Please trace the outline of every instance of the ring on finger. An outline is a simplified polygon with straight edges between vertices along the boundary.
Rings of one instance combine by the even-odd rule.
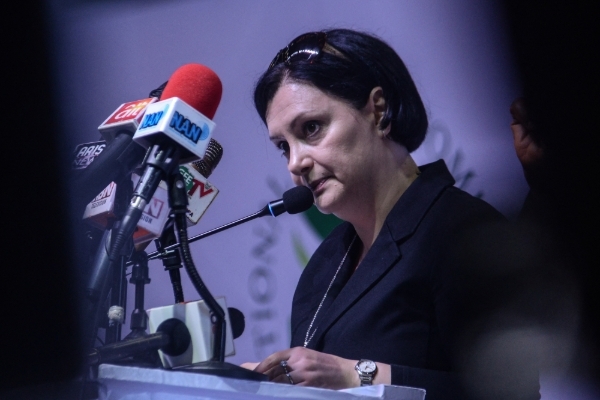
[[[294,385],[294,382],[289,372],[287,362],[286,360],[282,360],[280,363],[281,366],[284,371],[284,372],[290,383],[290,384]]]
[[[294,382],[291,376],[287,371],[286,374],[286,375],[291,385],[294,385]]]

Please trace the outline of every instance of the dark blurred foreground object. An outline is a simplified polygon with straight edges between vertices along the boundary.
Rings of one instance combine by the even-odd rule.
[[[547,278],[554,276],[553,284],[563,283],[553,292],[555,296],[563,295],[564,309],[575,307],[570,323],[574,333],[574,341],[554,348],[570,356],[546,364],[541,367],[562,369],[562,374],[599,386],[600,380],[600,292],[597,288],[599,258],[596,249],[598,245],[599,174],[599,107],[597,21],[599,13],[592,3],[584,1],[552,2],[509,0],[504,2],[508,25],[522,81],[523,97],[513,103],[510,110],[513,117],[512,126],[516,151],[531,189],[524,206],[520,222],[521,230],[535,246],[522,250],[528,254],[540,254],[531,270]],[[544,302],[551,292],[539,298],[538,316],[545,312],[547,317],[556,310]],[[555,322],[568,323],[556,317]]]
[[[503,5],[522,84],[522,97],[509,105],[516,156],[521,163],[530,190],[518,221],[464,232],[461,245],[456,248],[460,268],[453,273],[461,286],[456,289],[460,324],[453,348],[455,360],[469,399],[528,399],[537,396],[532,389],[540,370],[542,395],[553,398],[597,398],[600,379],[600,306],[597,273],[599,262],[597,252],[599,193],[598,117],[599,103],[596,30],[597,10],[581,1],[553,2],[506,0]]]
[[[3,72],[5,122],[2,163],[4,192],[2,253],[4,257],[4,276],[0,281],[0,292],[2,308],[2,325],[0,341],[2,345],[2,372],[0,376],[0,399],[75,398],[72,382],[80,374],[81,356],[76,278],[71,258],[65,180],[66,155],[61,153],[59,143],[60,133],[57,128],[51,82],[44,4],[40,1],[10,4],[8,12],[2,13],[2,48],[6,51]]]

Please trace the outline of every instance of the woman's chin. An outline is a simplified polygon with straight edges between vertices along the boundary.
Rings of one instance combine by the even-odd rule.
[[[335,214],[335,212],[338,207],[336,207],[337,202],[334,202],[327,198],[323,196],[318,196],[315,200],[314,204],[321,213],[326,214]]]
[[[323,214],[332,214],[332,212],[327,209],[320,207],[316,202],[315,204],[316,208]]]

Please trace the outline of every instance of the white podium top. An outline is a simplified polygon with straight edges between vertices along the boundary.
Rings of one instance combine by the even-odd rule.
[[[425,400],[425,389],[385,385],[377,385],[336,391],[332,390],[288,385],[268,382],[260,382],[227,378],[204,374],[176,371],[130,367],[103,364],[99,366],[100,400],[197,400],[224,399],[245,400],[249,399],[266,400],[278,399],[319,400]]]

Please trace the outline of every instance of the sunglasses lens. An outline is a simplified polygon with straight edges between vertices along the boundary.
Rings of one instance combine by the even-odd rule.
[[[311,33],[305,34],[295,39],[288,47],[288,55],[285,62],[289,62],[301,60],[310,60],[319,55],[325,43],[325,34],[321,32]]]
[[[285,48],[279,51],[271,63],[269,69],[282,62],[289,64],[290,62],[302,60],[308,61],[318,56],[325,45],[326,38],[326,34],[322,32],[315,32],[301,35],[295,39]]]

